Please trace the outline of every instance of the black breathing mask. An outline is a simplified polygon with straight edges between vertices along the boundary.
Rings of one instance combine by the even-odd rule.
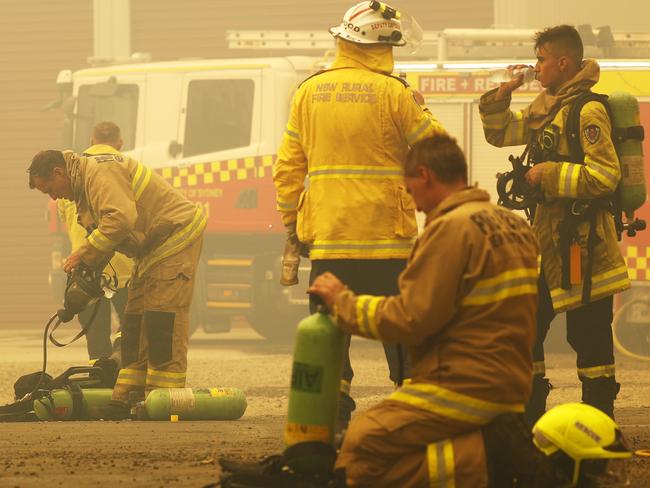
[[[59,310],[57,314],[59,318],[62,322],[69,322],[77,314],[96,302],[105,295],[104,287],[106,286],[106,279],[101,271],[94,270],[81,263],[79,263],[68,276],[64,297],[64,308]]]

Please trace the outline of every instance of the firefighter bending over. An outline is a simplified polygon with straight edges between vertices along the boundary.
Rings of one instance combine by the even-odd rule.
[[[45,150],[35,155],[28,170],[30,187],[37,189],[53,198],[74,201],[80,222],[89,232],[84,243],[64,261],[64,271],[69,272],[79,264],[101,270],[115,250],[135,259],[135,267],[129,286],[121,346],[122,366],[113,393],[113,410],[106,413],[106,418],[124,418],[128,416],[129,393],[134,392],[132,399],[142,400],[145,393],[155,388],[184,387],[186,378],[189,313],[196,270],[201,250],[206,219],[201,208],[184,197],[155,172],[128,156],[111,153],[93,156],[80,156],[71,151]]]
[[[613,295],[630,287],[626,266],[618,245],[614,219],[609,210],[610,200],[616,190],[621,177],[619,162],[611,136],[612,124],[604,105],[597,101],[586,102],[579,113],[579,131],[571,139],[568,135],[569,115],[575,101],[598,82],[600,70],[598,63],[591,59],[583,60],[583,44],[575,28],[563,24],[536,34],[536,78],[545,89],[528,107],[515,113],[510,110],[511,95],[524,81],[520,76],[483,95],[480,102],[480,111],[487,141],[497,147],[527,144],[534,165],[526,175],[527,182],[540,190],[542,197],[537,206],[533,226],[540,243],[542,272],[540,277],[537,337],[534,349],[534,369],[533,392],[526,412],[530,426],[543,414],[550,388],[545,372],[543,343],[555,313],[567,312],[567,339],[577,354],[578,377],[582,383],[582,400],[613,417],[614,403],[620,385],[616,381],[611,324],[613,319]],[[571,140],[579,141],[578,154],[572,148]]]
[[[337,56],[331,67],[307,79],[298,89],[293,99],[290,116],[274,169],[274,181],[277,191],[277,207],[288,230],[282,285],[296,284],[300,242],[308,248],[311,265],[310,282],[323,272],[334,272],[356,293],[393,294],[397,292],[397,279],[404,266],[417,232],[414,203],[402,184],[402,169],[409,146],[443,129],[416,100],[414,91],[400,78],[393,76],[393,46],[403,46],[408,40],[404,28],[408,15],[379,2],[364,1],[349,9],[340,25],[329,30],[337,39]],[[353,374],[349,358],[349,335],[345,355],[338,429],[346,427],[355,406],[349,392]],[[405,375],[406,363],[404,350],[395,342],[384,347],[392,381],[400,385]],[[316,311],[317,302],[312,297],[309,311]],[[417,24],[410,19],[410,33]],[[305,188],[305,177],[309,178],[309,187]]]
[[[424,231],[412,250],[407,266],[399,278],[399,294],[394,296],[357,295],[330,273],[319,276],[308,291],[322,298],[334,315],[339,326],[349,333],[390,343],[400,342],[408,346],[411,362],[411,379],[386,399],[351,421],[336,466],[346,470],[347,486],[433,486],[435,482],[453,477],[457,487],[479,487],[487,484],[486,460],[480,429],[503,413],[522,413],[530,391],[532,368],[531,351],[535,333],[536,291],[538,246],[533,232],[524,220],[507,210],[490,204],[488,192],[467,185],[467,166],[464,155],[454,140],[446,135],[435,135],[414,145],[406,160],[404,181],[418,208],[427,214]]]
[[[117,285],[114,295],[110,299],[106,297],[101,298],[99,308],[91,327],[87,331],[86,336],[89,359],[93,361],[98,359],[110,357],[119,363],[120,359],[121,325],[123,321],[127,297],[126,285],[132,272],[133,266],[132,260],[120,253],[116,252],[104,270],[107,275],[115,278]],[[89,147],[84,151],[84,155],[120,154],[122,143],[120,128],[113,122],[105,121],[97,124],[93,129]],[[59,218],[64,222],[71,245],[72,252],[76,251],[86,240],[86,231],[78,222],[75,202],[64,199],[60,199],[56,201]],[[116,309],[120,323],[120,329],[113,344],[111,342],[111,305]],[[94,315],[93,307],[90,307],[78,314],[79,321],[84,328]]]

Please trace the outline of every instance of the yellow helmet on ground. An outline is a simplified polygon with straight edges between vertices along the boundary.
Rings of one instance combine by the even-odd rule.
[[[552,456],[560,450],[574,461],[574,466],[572,482],[574,487],[578,482],[582,460],[597,460],[622,459],[632,457],[632,452],[628,449],[623,435],[617,425],[609,416],[592,406],[580,403],[567,403],[553,408],[544,414],[533,427],[533,439],[536,446],[547,456]]]

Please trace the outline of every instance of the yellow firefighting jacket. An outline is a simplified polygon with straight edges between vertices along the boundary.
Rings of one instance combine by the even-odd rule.
[[[361,258],[366,259],[407,258],[416,232],[415,205],[402,183],[403,163],[410,145],[442,129],[438,122],[415,101],[412,90],[395,77],[389,76],[393,68],[392,48],[388,46],[361,47],[349,42],[339,41],[336,59],[331,68],[306,80],[299,88],[293,99],[290,116],[274,168],[274,180],[277,191],[277,207],[286,226],[296,221],[299,240],[309,245],[311,259]],[[305,189],[305,176],[309,176],[309,186]]]
[[[596,210],[595,220],[596,244],[589,256],[587,250],[590,225],[586,219],[575,228],[575,238],[580,246],[581,282],[568,289],[562,288],[562,256],[560,246],[560,225],[566,216],[567,210],[576,199],[589,200],[613,195],[621,178],[619,162],[611,138],[611,123],[603,104],[589,101],[582,109],[580,115],[580,137],[585,156],[583,164],[570,162],[566,127],[567,117],[572,101],[580,94],[598,81],[599,69],[596,61],[586,60],[580,72],[553,96],[542,94],[524,111],[514,112],[509,109],[510,99],[494,101],[495,89],[481,97],[480,109],[486,140],[496,147],[524,144],[536,138],[542,143],[552,141],[554,153],[565,156],[563,161],[555,162],[543,172],[541,184],[544,201],[537,206],[534,227],[541,246],[542,267],[551,295],[555,312],[561,312],[579,307],[583,304],[583,287],[588,260],[591,260],[591,302],[606,297],[630,287],[627,269],[618,245],[614,221],[610,212],[605,209]]]
[[[87,232],[78,222],[76,206],[73,202],[64,199],[60,199],[56,201],[59,218],[65,225],[71,244],[71,251],[77,251],[85,241]],[[116,252],[103,272],[116,279],[118,288],[124,287],[128,281],[133,271],[133,261],[124,255]],[[104,154],[120,154],[120,152],[111,146],[103,144],[96,144],[85,150],[85,154],[95,155]]]
[[[102,265],[115,250],[136,259],[136,273],[141,276],[149,267],[163,259],[176,253],[185,248],[203,233],[207,220],[202,209],[185,198],[158,174],[137,161],[125,155],[111,154],[81,157],[70,151],[65,151],[64,155],[71,182],[80,223],[87,229],[93,229],[78,251],[83,262],[92,267]]]
[[[532,347],[535,334],[538,246],[533,231],[524,220],[507,210],[490,204],[488,193],[474,187],[452,194],[428,215],[423,233],[415,244],[407,266],[399,279],[399,295],[390,297],[358,295],[347,289],[337,295],[333,312],[338,323],[346,332],[391,343],[407,345],[411,364],[411,380],[388,398],[471,424],[483,425],[502,412],[522,412],[531,387],[532,367]]]

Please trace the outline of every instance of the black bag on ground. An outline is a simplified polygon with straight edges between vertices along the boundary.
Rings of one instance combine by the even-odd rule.
[[[33,391],[38,384],[38,390],[43,390],[50,391],[56,389],[60,389],[75,384],[82,388],[113,388],[115,384],[119,370],[118,364],[115,360],[108,358],[100,358],[91,366],[77,366],[69,368],[64,372],[55,378],[48,374],[40,371],[21,376],[14,384],[15,399],[18,400],[22,398]]]
[[[40,382],[39,389],[46,390],[52,390],[51,386],[53,378],[50,374],[39,371],[21,376],[14,384],[15,401],[17,401],[24,397],[33,391]]]

